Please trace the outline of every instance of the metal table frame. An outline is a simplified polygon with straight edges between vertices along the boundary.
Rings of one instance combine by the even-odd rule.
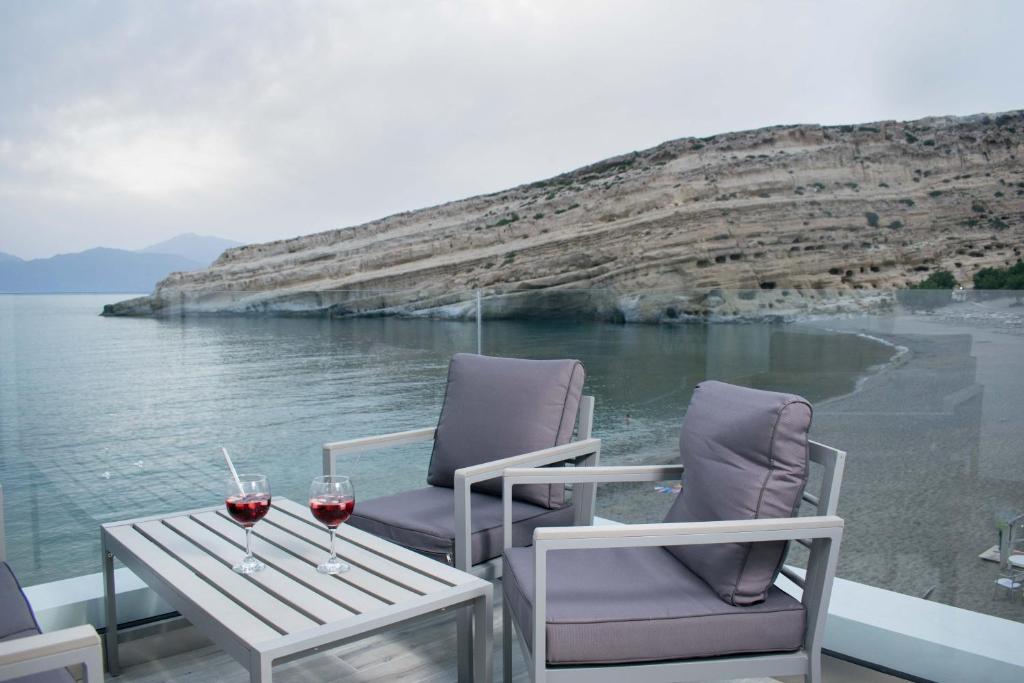
[[[323,526],[314,521],[307,508],[287,499],[275,498],[269,515],[254,528],[256,554],[269,568],[249,578],[234,573],[229,566],[243,554],[243,530],[228,518],[222,506],[105,524],[101,531],[106,619],[105,654],[110,675],[119,675],[117,614],[113,562],[116,557],[176,610],[247,669],[253,683],[270,683],[274,664],[369,636],[387,628],[446,610],[465,610],[471,618],[457,620],[459,642],[472,641],[472,648],[459,647],[459,681],[491,682],[493,629],[492,587],[490,583],[343,524],[338,532],[339,552],[354,568],[339,577],[320,575],[315,570],[316,559],[326,554],[328,535]]]

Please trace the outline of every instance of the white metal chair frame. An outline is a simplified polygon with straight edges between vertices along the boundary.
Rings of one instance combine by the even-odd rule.
[[[582,396],[579,404],[576,430],[577,440],[565,444],[459,469],[454,474],[455,507],[454,512],[455,544],[454,566],[458,569],[492,581],[500,577],[502,570],[501,557],[471,566],[472,529],[471,524],[471,486],[479,482],[501,478],[507,468],[542,467],[553,464],[571,462],[578,466],[594,467],[598,465],[600,446],[600,440],[591,437],[595,399],[591,396]],[[382,448],[434,440],[436,428],[429,427],[420,429],[323,444],[323,474],[332,475],[336,473],[336,457]],[[573,488],[574,525],[592,525],[596,484],[584,482]],[[457,643],[460,680],[468,680],[468,673],[472,664],[471,643],[468,638]],[[471,617],[464,609],[457,615],[462,633]],[[511,522],[504,530],[507,542],[510,537]],[[506,498],[506,505],[511,506],[511,498]],[[505,514],[510,514],[507,506]]]
[[[997,590],[1001,589],[1012,600],[1015,596],[1024,598],[1024,591],[1021,587],[1024,582],[1024,566],[1014,559],[1014,551],[1018,549],[1024,549],[1024,513],[999,524],[999,578],[996,582]]]
[[[515,629],[533,683],[620,683],[624,676],[650,683],[662,683],[767,676],[802,675],[812,683],[820,683],[822,640],[844,523],[836,512],[846,453],[816,442],[810,442],[810,460],[825,467],[819,496],[804,492],[803,500],[815,506],[820,516],[729,521],[539,528],[534,531],[535,567],[532,643],[527,643],[520,629]],[[634,664],[549,666],[546,660],[546,580],[547,552],[566,549],[633,547],[758,542],[765,541],[796,541],[808,547],[810,554],[805,576],[783,566],[782,573],[803,589],[801,601],[806,608],[807,622],[803,646],[795,652],[757,654]],[[511,489],[518,484],[565,483],[650,482],[680,479],[683,465],[603,467],[564,469],[506,469],[503,484],[505,548],[511,547]],[[511,643],[514,618],[507,606],[503,610],[503,670],[505,682],[511,681]]]
[[[456,533],[454,567],[492,581],[501,575],[500,557],[474,566],[470,565],[471,530],[471,486],[479,482],[501,478],[506,469],[512,467],[536,467],[572,461],[576,465],[592,467],[598,464],[600,439],[591,438],[594,407],[594,397],[582,396],[578,411],[577,440],[566,444],[459,469],[454,472],[455,523]],[[431,427],[420,429],[323,444],[323,474],[330,475],[336,474],[336,457],[382,448],[433,440],[436,428]],[[574,490],[574,523],[592,525],[596,484],[584,484]]]
[[[104,679],[100,639],[94,628],[88,624],[0,642],[0,681],[16,678],[81,664],[85,671],[84,683],[102,683]],[[0,487],[0,561],[6,559],[3,523],[3,495]]]

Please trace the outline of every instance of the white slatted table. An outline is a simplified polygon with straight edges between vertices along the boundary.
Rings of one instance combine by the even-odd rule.
[[[254,527],[254,553],[268,568],[249,577],[236,574],[230,567],[244,555],[244,530],[229,518],[223,506],[107,524],[101,530],[105,584],[107,665],[112,675],[119,674],[116,604],[112,559],[117,558],[195,626],[249,670],[251,682],[271,682],[273,662],[296,657],[367,636],[397,624],[452,607],[472,611],[472,620],[459,620],[459,642],[472,639],[473,649],[459,662],[460,680],[491,681],[492,617],[492,584],[344,524],[338,529],[338,553],[353,569],[337,576],[319,574],[315,569],[329,551],[329,533],[305,507],[287,499],[274,498],[269,514]]]

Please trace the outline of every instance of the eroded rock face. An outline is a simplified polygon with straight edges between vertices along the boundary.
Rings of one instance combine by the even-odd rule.
[[[877,293],[922,280],[933,270],[948,269],[965,285],[978,267],[1015,263],[1024,245],[1024,112],[831,127],[796,125],[667,142],[652,149],[612,158],[553,178],[504,191],[396,215],[362,225],[285,240],[230,249],[205,271],[171,274],[150,296],[108,306],[107,315],[167,315],[178,311],[340,316],[378,314],[465,316],[474,313],[471,290],[485,289],[487,316],[567,315],[613,320],[683,320],[764,308],[764,295],[785,310],[818,310],[824,297],[812,297],[806,290],[833,289],[828,306],[888,305],[893,297]],[[739,288],[765,292],[763,296],[738,296]]]

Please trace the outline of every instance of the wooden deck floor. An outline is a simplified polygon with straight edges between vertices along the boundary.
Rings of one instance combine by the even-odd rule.
[[[274,681],[280,683],[389,683],[397,681],[412,683],[437,683],[456,681],[455,625],[453,616],[443,615],[408,625],[327,651],[275,666]],[[169,633],[128,641],[121,645],[122,673],[117,679],[107,678],[118,683],[248,683],[249,676],[243,667],[189,625]],[[826,663],[826,683],[896,681],[834,660]],[[500,589],[496,590],[494,668],[496,682],[500,681],[501,646]],[[516,644],[513,657],[515,683],[528,682],[523,660]],[[743,679],[743,683],[768,683],[774,679]]]

